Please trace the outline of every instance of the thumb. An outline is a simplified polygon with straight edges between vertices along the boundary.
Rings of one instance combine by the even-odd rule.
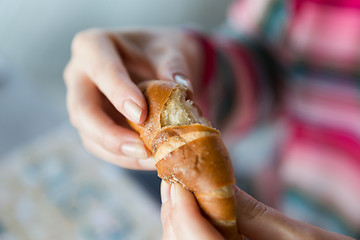
[[[235,187],[235,194],[238,208],[237,211],[237,218],[239,230],[241,232],[247,237],[254,240],[281,239],[335,239],[353,239],[342,235],[330,232],[312,225],[292,219],[258,201],[237,187]]]
[[[169,195],[165,199],[169,198],[169,201],[164,201],[161,212],[162,222],[164,229],[164,235],[170,237],[171,233],[177,240],[184,239],[188,240],[195,239],[219,240],[223,239],[219,232],[203,217],[193,193],[187,190],[177,183],[173,183],[170,190],[165,184],[162,185],[162,199],[166,194]]]

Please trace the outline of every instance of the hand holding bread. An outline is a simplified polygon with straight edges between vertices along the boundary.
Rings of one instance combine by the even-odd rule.
[[[129,28],[116,30],[100,29],[89,29],[77,33],[72,42],[71,52],[71,58],[64,71],[64,78],[67,89],[67,105],[71,123],[78,131],[86,149],[101,159],[124,168],[143,170],[155,170],[154,162],[137,133],[128,128],[126,119],[141,124],[147,117],[147,104],[142,93],[136,85],[149,79],[160,79],[172,81],[181,76],[190,85],[189,79],[192,79],[191,85],[196,89],[198,83],[194,79],[201,79],[202,66],[202,51],[195,40],[183,31],[175,29],[159,28],[147,28]]]

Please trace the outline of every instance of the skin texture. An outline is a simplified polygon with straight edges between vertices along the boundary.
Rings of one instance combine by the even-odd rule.
[[[128,127],[125,118],[136,123],[142,123],[147,117],[148,111],[145,99],[136,84],[149,79],[159,79],[173,81],[179,76],[186,80],[186,84],[191,87],[190,80],[195,87],[201,71],[201,53],[196,41],[180,31],[161,29],[146,30],[134,29],[115,31],[96,29],[91,29],[78,33],[74,38],[72,44],[72,56],[64,72],[64,77],[67,88],[67,104],[71,122],[78,129],[84,145],[90,152],[102,159],[125,168],[145,170],[155,170],[155,165],[150,153],[137,134]],[[135,106],[137,115],[128,110],[128,105]]]
[[[237,210],[238,228],[245,236],[253,240],[283,239],[316,240],[348,240],[353,238],[338,234],[329,232],[309,224],[289,218],[275,210],[259,202],[246,193],[235,186],[234,188],[235,192],[238,209]],[[193,194],[182,187],[178,184],[169,184],[163,181],[161,187],[162,204],[161,215],[161,219],[163,227],[163,240],[195,240],[199,239],[220,240],[225,239],[216,230],[201,214],[195,198]],[[242,239],[240,235],[238,239]]]

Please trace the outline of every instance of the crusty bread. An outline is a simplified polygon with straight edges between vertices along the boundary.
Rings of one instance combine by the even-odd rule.
[[[193,192],[203,213],[222,234],[227,239],[240,239],[236,223],[236,207],[233,188],[235,180],[229,155],[221,139],[219,131],[211,127],[209,122],[202,116],[198,108],[188,97],[190,95],[184,86],[168,81],[153,80],[142,83],[139,87],[143,92],[148,104],[149,112],[147,120],[142,124],[129,123],[140,135],[145,144],[151,151],[155,159],[159,177],[169,182],[176,182]]]

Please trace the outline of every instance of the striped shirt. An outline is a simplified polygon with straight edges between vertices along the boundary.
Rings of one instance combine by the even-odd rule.
[[[355,237],[360,237],[360,0],[241,0],[233,2],[229,10],[228,26],[209,36],[191,32],[203,47],[205,67],[198,102],[205,115],[212,120],[214,126],[222,130],[224,141],[228,143],[239,185],[264,202],[273,206],[290,216],[330,230]]]

